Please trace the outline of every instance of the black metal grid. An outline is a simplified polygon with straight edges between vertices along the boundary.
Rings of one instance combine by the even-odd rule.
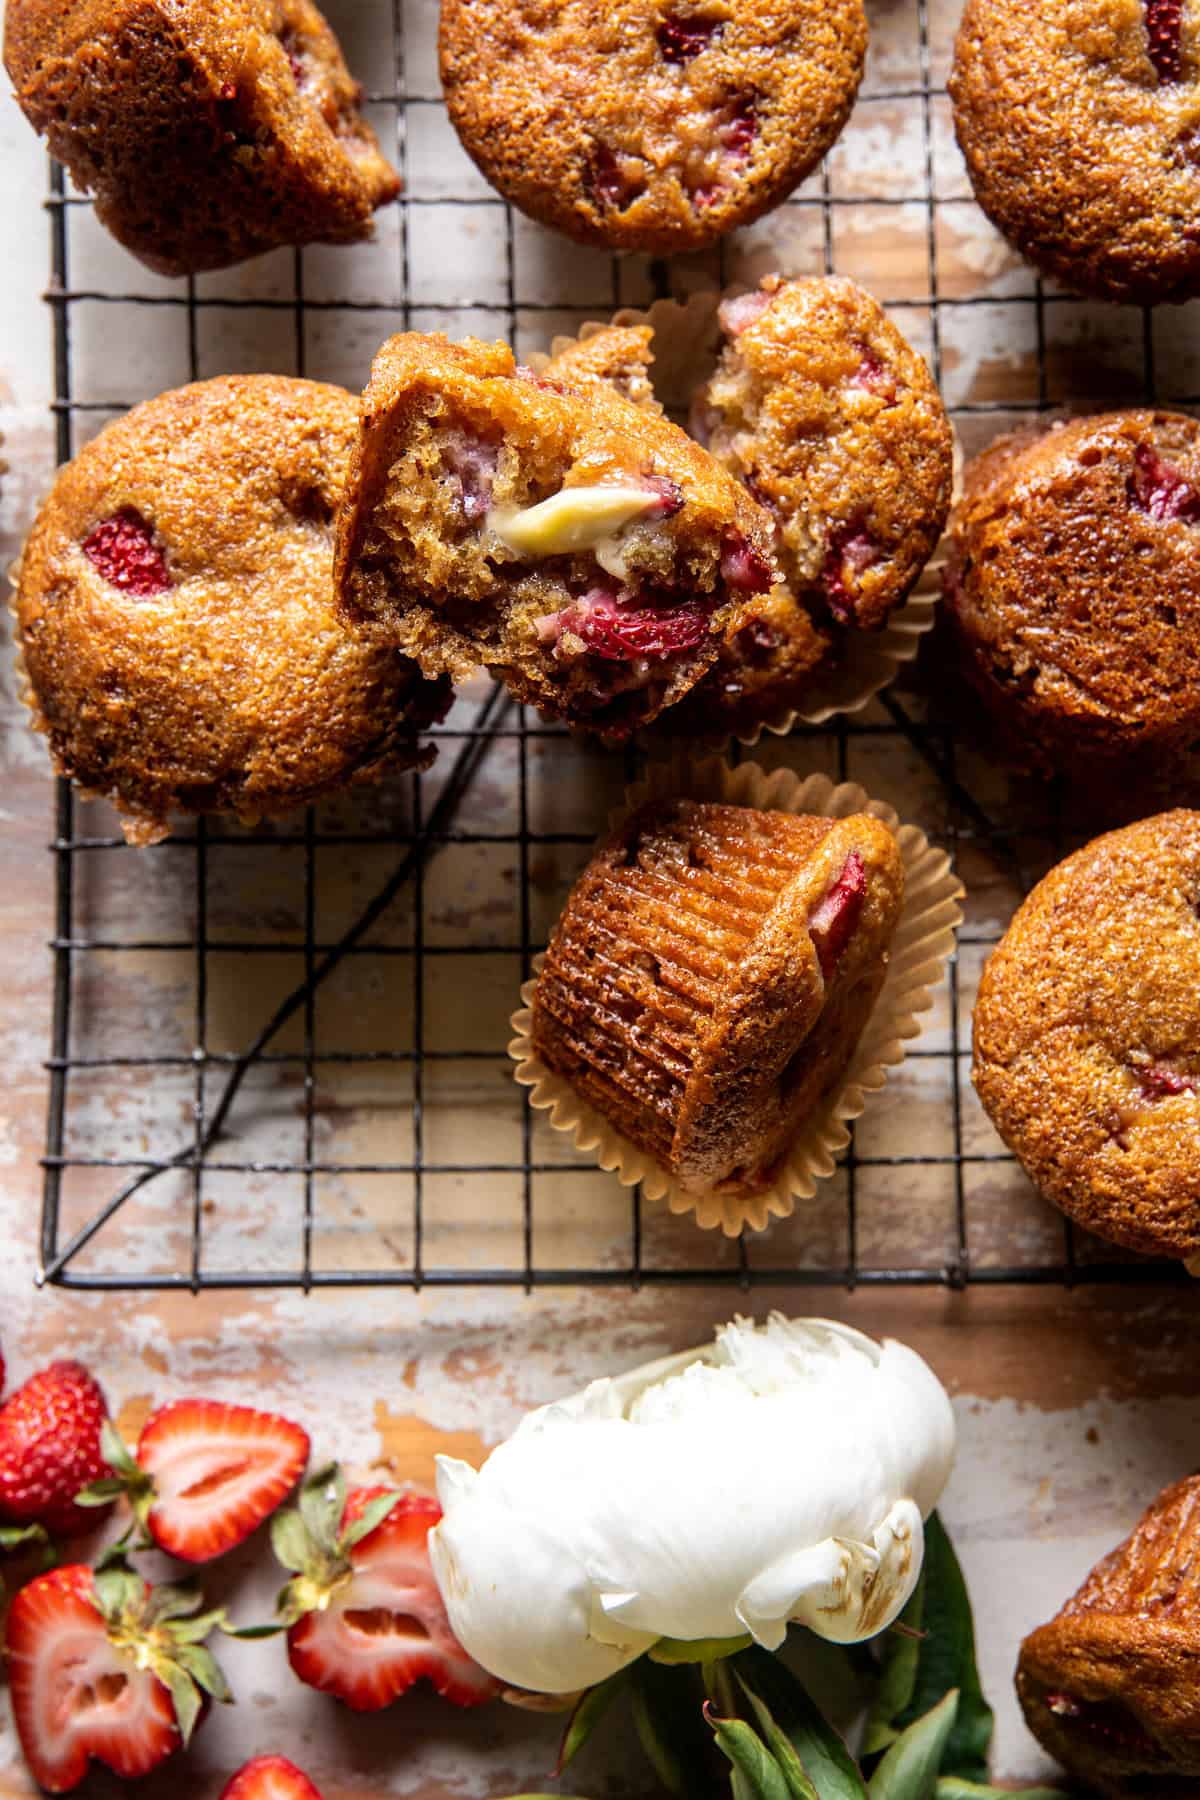
[[[538,1286],[699,1282],[846,1285],[1111,1282],[1178,1277],[1179,1269],[1123,1260],[1079,1240],[1067,1224],[1049,1249],[1031,1257],[979,1256],[971,1242],[972,1173],[1012,1159],[966,1142],[968,1033],[961,1014],[959,965],[950,968],[947,1047],[909,1052],[945,1061],[953,1140],[943,1152],[870,1155],[852,1139],[838,1188],[828,1183],[811,1207],[844,1209],[843,1252],[763,1258],[758,1240],[731,1248],[698,1231],[660,1261],[646,1255],[649,1213],[636,1192],[627,1196],[627,1226],[597,1262],[539,1254],[537,1225],[548,1209],[540,1178],[567,1188],[593,1165],[538,1150],[536,1121],[520,1098],[519,1153],[506,1161],[439,1156],[429,1140],[428,1082],[439,1064],[497,1064],[504,1045],[471,1040],[448,1047],[430,1028],[430,971],[447,947],[427,941],[425,892],[435,859],[453,844],[516,860],[518,943],[457,946],[456,954],[511,957],[525,977],[537,948],[531,885],[533,858],[559,850],[581,862],[601,817],[581,820],[578,832],[536,830],[531,817],[531,756],[546,739],[564,759],[580,754],[566,739],[494,690],[438,731],[440,774],[407,778],[407,820],[329,829],[320,809],[309,809],[297,835],[202,821],[153,851],[127,851],[107,820],[91,830],[92,808],[58,782],[53,849],[56,867],[53,1028],[41,1233],[42,1280],[80,1289]],[[208,310],[251,308],[290,323],[295,373],[308,373],[307,322],[314,314],[389,311],[391,328],[470,309],[472,302],[412,298],[410,218],[422,206],[494,208],[503,214],[504,313],[513,338],[526,315],[565,309],[517,293],[514,214],[495,197],[409,194],[401,205],[398,305],[305,297],[305,254],[293,255],[289,296],[207,295],[193,279],[164,294],[72,285],[70,219],[84,205],[53,168],[49,198],[58,459],[72,455],[81,418],[133,402],[76,398],[72,327],[80,305],[170,308],[186,338],[188,376],[201,375],[200,322]],[[889,297],[890,307],[929,319],[931,363],[941,382],[945,308],[1006,305],[1032,310],[1037,332],[1037,389],[1019,399],[968,399],[952,408],[961,426],[977,414],[1046,411],[1055,401],[1047,375],[1051,311],[1071,298],[1035,286],[1017,301],[940,294],[934,112],[945,92],[931,80],[930,0],[914,0],[918,84],[862,93],[860,110],[888,102],[920,110],[920,149],[912,194],[838,196],[829,169],[788,205],[819,217],[825,269],[836,267],[835,220],[841,208],[919,208],[924,216],[924,267],[914,270],[914,295]],[[891,693],[863,717],[795,735],[794,761],[821,761],[844,779],[865,746],[908,745],[940,783],[947,848],[987,860],[1023,891],[1022,845],[1031,834],[974,798],[951,734],[926,720],[919,700]],[[168,956],[191,959],[191,1044],[176,1051],[152,1044],[132,1055],[95,1047],[112,1022],[80,1017],[80,993],[95,962]],[[190,1082],[190,1130],[141,1154],[90,1155],[76,1145],[69,1112],[76,1087],[99,1073],[154,1086],[175,1076]],[[411,1154],[391,1160],[353,1161],[317,1148],[326,1119],[317,1086],[326,1070],[373,1064],[411,1082]],[[214,938],[209,917],[212,870],[224,851],[269,856],[283,845],[302,859],[302,943]],[[898,1188],[937,1165],[950,1172],[953,1211],[944,1256],[916,1264],[902,1255],[860,1256],[860,1196],[866,1171],[893,1171]],[[515,1180],[519,1196],[518,1250],[501,1264],[432,1261],[426,1254],[429,1184],[438,1177]],[[406,1253],[380,1265],[323,1267],[314,1247],[321,1223],[318,1183],[346,1175],[395,1180],[408,1218]],[[318,1003],[327,982],[356,959],[402,958],[411,968],[411,1042],[347,1050],[323,1042]],[[213,1267],[208,1251],[214,1176],[300,1183],[294,1222],[295,1253],[278,1266]],[[89,898],[127,857],[189,860],[192,895],[173,935],[90,929]],[[302,977],[238,1051],[209,1042],[213,957],[236,957],[244,968],[281,953],[302,959]],[[239,1153],[239,1101],[254,1070],[300,1075],[301,1153],[276,1160]],[[154,1186],[172,1178],[185,1183],[186,1241],[177,1267],[148,1267],[136,1233],[119,1244],[115,1266],[87,1267],[87,1256]],[[339,934],[320,934],[321,857],[394,845],[396,866],[376,895]],[[490,832],[456,824],[482,770],[506,746],[515,746],[516,817],[512,830]],[[395,117],[398,159],[405,174],[413,112],[441,105],[437,95],[406,92],[402,0],[394,0],[395,84],[370,102]],[[114,1185],[79,1218],[67,1202],[66,1182],[82,1175]],[[412,942],[380,946],[370,934],[399,905],[411,909]],[[1142,393],[1157,394],[1154,326],[1150,313],[1141,315]],[[580,295],[579,316],[593,316],[623,299],[620,265],[612,258],[609,292]],[[1065,838],[1051,816],[1033,834],[1060,852]],[[655,291],[671,292],[672,269],[651,265]],[[278,1049],[280,1032],[299,1023],[301,1048]],[[995,941],[968,921],[963,945]],[[1200,404],[1196,396],[1172,394],[1174,404]]]

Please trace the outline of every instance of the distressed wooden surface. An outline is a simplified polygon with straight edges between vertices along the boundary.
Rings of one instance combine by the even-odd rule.
[[[912,1342],[952,1389],[961,1432],[960,1460],[944,1507],[973,1585],[986,1687],[999,1712],[996,1770],[1016,1780],[1045,1770],[1012,1702],[1010,1673],[1021,1632],[1050,1613],[1159,1487],[1197,1464],[1195,1303],[1189,1290],[874,1291],[669,1288],[485,1292],[66,1294],[34,1285],[49,999],[51,789],[42,748],[27,731],[7,654],[2,673],[4,913],[0,941],[0,1041],[8,1080],[0,1120],[0,1334],[13,1382],[57,1354],[77,1354],[100,1374],[122,1427],[133,1432],[153,1404],[196,1391],[276,1407],[307,1422],[319,1454],[339,1454],[355,1472],[428,1483],[439,1448],[475,1461],[530,1407],[597,1374],[702,1340],[735,1309],[825,1313]],[[280,1645],[231,1645],[224,1655],[242,1704],[206,1723],[184,1775],[172,1769],[143,1791],[208,1799],[245,1756],[282,1748],[306,1765],[331,1800],[371,1795],[498,1796],[541,1785],[553,1758],[554,1724],[497,1707],[471,1716],[416,1696],[376,1719],[354,1719],[293,1681]],[[497,1054],[485,1064],[439,1064],[424,1098],[434,1156],[466,1163],[520,1159],[521,1105],[502,1054],[519,959],[454,959],[456,945],[516,942],[514,859],[468,848],[436,858],[426,879],[426,931],[444,950],[427,1022],[447,1046],[468,1029]],[[972,205],[941,98],[932,103],[939,292],[957,302],[941,312],[943,375],[949,401],[1001,400],[1012,413],[964,423],[969,448],[1039,399],[1032,280]],[[0,212],[5,274],[0,416],[12,468],[3,485],[0,554],[13,555],[51,468],[43,156],[7,98],[0,111],[7,205]],[[887,299],[925,289],[925,205],[911,200],[926,148],[919,102],[861,104],[829,164],[834,216],[834,262]],[[960,867],[972,893],[955,1020],[943,991],[921,1047],[869,1110],[858,1135],[863,1155],[944,1153],[952,1145],[951,1024],[965,1047],[974,979],[1015,895],[987,857],[967,848]],[[437,234],[434,210],[414,209],[413,297],[447,295],[489,299],[447,327],[504,332],[499,215],[432,108],[409,143],[414,192],[475,195]],[[360,383],[375,345],[395,324],[396,227],[385,218],[377,248],[306,256],[308,292],[379,300],[377,312],[314,314],[306,333],[307,373]],[[628,1197],[536,1126],[535,1155],[564,1165],[536,1178],[535,1260],[612,1268],[627,1253]],[[189,1047],[191,958],[162,953],[88,966],[79,1028],[112,1052],[117,1038]],[[942,1263],[954,1250],[953,1177],[945,1165],[861,1171],[857,1247],[863,1264]],[[176,315],[82,305],[76,312],[80,397],[131,400],[186,378]],[[1138,394],[1142,318],[1124,309],[1048,308],[1047,395],[1099,403]],[[330,1161],[404,1160],[412,1091],[396,1071],[325,1066],[317,1076],[316,1143]],[[77,1085],[68,1125],[75,1151],[137,1156],[187,1130],[191,1085],[125,1073]],[[156,936],[189,929],[191,852],[176,847],[143,859],[123,852],[81,875],[80,918],[95,927]],[[520,1263],[522,1223],[517,1183],[462,1175],[428,1186],[425,1264]],[[295,842],[285,825],[269,860],[228,848],[215,860],[210,909],[215,938],[302,942]],[[318,1196],[317,1263],[328,1268],[410,1262],[410,1197],[399,1180],[331,1178]],[[265,1175],[211,1187],[205,1235],[213,1267],[286,1262],[298,1219],[295,1184]],[[1038,1262],[1059,1253],[1060,1224],[1007,1163],[978,1163],[968,1174],[969,1245],[977,1260]],[[517,323],[530,348],[579,321],[581,284],[603,290],[606,269],[518,221],[514,248],[523,300]],[[322,1028],[345,1049],[400,1042],[411,1027],[411,992],[382,956],[362,963],[330,997]],[[622,786],[618,759],[535,750],[531,785],[547,829],[592,830]],[[240,1048],[302,961],[301,957],[211,958],[209,1047]],[[186,1196],[161,1187],[98,1239],[84,1267],[170,1267],[186,1249]],[[202,322],[201,372],[293,366],[288,315],[253,308]],[[939,836],[948,818],[938,783],[907,749],[861,741],[848,773]],[[753,1250],[759,1266],[840,1266],[847,1252],[842,1178]],[[295,1070],[255,1083],[238,1115],[239,1144],[264,1160],[293,1155],[302,1112]],[[820,212],[799,207],[755,226],[738,249],[743,273],[824,267]],[[322,929],[340,930],[387,872],[384,852],[328,855],[318,867]],[[875,89],[918,85],[914,0],[873,6]],[[81,216],[73,222],[73,281],[124,292],[165,292]],[[243,1617],[266,1612],[278,1577],[258,1544],[215,1573],[212,1587]],[[533,857],[531,932],[543,936],[584,852],[573,845]],[[730,1246],[652,1214],[643,1244],[647,1262],[728,1261]],[[388,6],[330,6],[360,68],[387,67]],[[1194,307],[1155,319],[1159,367],[1195,392]],[[290,293],[290,259],[269,258],[201,285],[243,299]],[[498,751],[467,800],[468,823],[510,815],[516,767]],[[580,1771],[579,1786],[616,1797],[647,1791],[626,1744]],[[431,0],[410,0],[410,78],[431,92]],[[399,790],[330,807],[332,829],[394,818],[408,799]],[[6,1716],[0,1722],[0,1794],[30,1795]],[[944,76],[955,6],[932,8],[930,47],[935,82]],[[967,759],[972,790],[993,804],[1028,803]],[[998,1147],[964,1086],[964,1140],[976,1152]],[[81,1219],[114,1186],[106,1171],[67,1197]],[[767,747],[762,759],[820,762],[833,743]],[[413,925],[407,900],[381,926],[381,942],[403,945]],[[620,298],[647,298],[645,263],[629,259]],[[901,327],[928,349],[929,311],[902,309]],[[1031,835],[1033,863],[1051,852]]]

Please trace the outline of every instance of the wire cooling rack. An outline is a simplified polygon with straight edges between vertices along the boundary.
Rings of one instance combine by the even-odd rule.
[[[794,1217],[749,1242],[719,1239],[621,1189],[528,1109],[505,1056],[508,1012],[604,817],[632,770],[629,759],[580,747],[482,682],[438,730],[435,770],[253,830],[202,820],[153,850],[127,850],[108,809],[57,784],[53,1028],[41,1236],[42,1279],[73,1288],[525,1286],[707,1282],[839,1285],[1114,1282],[1179,1273],[1126,1258],[1070,1229],[1032,1190],[980,1113],[969,1086],[969,1019],[976,977],[1021,893],[1070,843],[1051,795],[1012,783],[935,720],[909,684],[849,720],[760,746],[759,759],[858,780],[952,850],[969,890],[967,926],[927,1030],[859,1124],[836,1174]],[[998,242],[975,208],[953,148],[944,86],[955,0],[893,0],[875,7],[869,75],[848,131],[822,170],[780,211],[711,258],[618,261],[565,246],[514,214],[480,180],[454,142],[437,90],[433,0],[326,6],[354,64],[372,72],[369,109],[405,176],[405,197],[368,248],[281,253],[229,274],[170,284],[150,276],[110,244],[56,168],[49,197],[56,412],[60,461],[118,411],[162,387],[235,368],[275,369],[362,385],[371,352],[389,331],[413,325],[508,336],[522,352],[617,306],[781,268],[852,273],[881,296],[929,359],[969,451],[1009,425],[1053,407],[1156,398],[1194,407],[1200,393],[1193,313],[1089,307],[1033,278]]]

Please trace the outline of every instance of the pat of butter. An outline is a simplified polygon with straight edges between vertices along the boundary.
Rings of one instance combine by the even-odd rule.
[[[487,529],[518,554],[545,556],[595,549],[643,514],[663,507],[661,494],[643,487],[613,485],[566,487],[540,503],[521,510],[497,508],[488,513]]]

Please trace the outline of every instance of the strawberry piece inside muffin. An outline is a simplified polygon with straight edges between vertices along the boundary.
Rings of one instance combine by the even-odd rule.
[[[347,618],[359,628],[413,655],[427,674],[464,676],[481,663],[498,671],[516,695],[554,716],[619,739],[691,688],[715,657],[721,636],[776,579],[770,519],[724,470],[662,416],[585,377],[579,387],[519,368],[507,348],[408,333],[389,342],[377,360],[365,401],[358,456],[339,530],[338,585]]]

